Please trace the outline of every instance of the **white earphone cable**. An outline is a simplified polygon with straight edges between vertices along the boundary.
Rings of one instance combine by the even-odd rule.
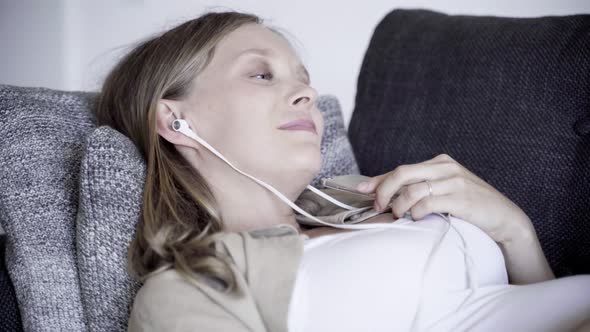
[[[402,229],[414,231],[431,232],[439,234],[439,232],[429,229],[419,228],[402,224],[377,223],[371,224],[345,225],[328,223],[313,216],[297,206],[281,193],[270,185],[242,171],[237,168],[215,149],[193,132],[186,121],[181,119],[176,119],[173,123],[173,129],[195,140],[204,146],[238,172],[246,176],[269,190],[296,211],[313,220],[330,227],[345,229],[357,229],[390,228]],[[463,250],[468,275],[469,285],[473,292],[474,288],[471,267],[467,259],[469,255],[466,249],[466,243],[463,237],[452,224],[450,212],[447,217],[440,213],[434,213],[443,218],[447,226],[433,246],[429,254],[423,270],[420,291],[418,297],[418,305],[412,322],[412,326],[411,330],[414,331],[421,312],[421,303],[425,276],[430,265],[432,256],[437,252],[439,247],[451,226],[462,239]],[[345,209],[352,210],[357,208],[341,202],[313,187],[309,185],[306,187],[316,194]],[[467,301],[468,297],[459,308]]]
[[[384,228],[384,226],[394,228],[408,229],[418,231],[432,232],[432,230],[422,229],[418,229],[405,225],[383,224],[350,225],[340,225],[328,223],[313,216],[296,205],[272,186],[240,170],[236,167],[215,149],[193,132],[189,127],[187,121],[180,119],[176,119],[173,123],[173,129],[180,132],[197,141],[208,149],[238,172],[246,176],[269,190],[279,197],[283,201],[298,212],[307,217],[324,225],[337,228],[348,229],[359,229]],[[358,209],[341,202],[340,202],[335,199],[308,185],[308,186],[314,193],[319,194],[332,202],[339,202],[339,206],[347,206],[347,209]]]

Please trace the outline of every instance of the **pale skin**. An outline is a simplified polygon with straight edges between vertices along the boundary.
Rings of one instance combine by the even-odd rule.
[[[262,25],[248,24],[233,31],[219,42],[211,62],[196,78],[189,96],[182,100],[160,99],[157,111],[158,134],[176,146],[189,162],[204,175],[217,201],[226,231],[240,231],[273,226],[279,224],[288,224],[311,237],[350,230],[320,227],[303,232],[296,221],[294,210],[268,190],[252,180],[240,174],[199,143],[171,128],[174,119],[185,119],[191,128],[241,170],[270,184],[294,202],[319,171],[321,166],[320,144],[324,128],[323,118],[316,106],[317,91],[310,86],[309,77],[297,55],[286,40]],[[510,281],[514,284],[527,284],[555,278],[542,251],[531,221],[521,209],[499,192],[448,156],[442,155],[415,165],[402,165],[387,173],[370,178],[366,191],[376,193],[376,208],[383,210],[396,192],[401,194],[391,202],[392,213],[385,213],[370,219],[367,223],[392,222],[409,209],[416,220],[432,212],[448,212],[480,228],[498,243],[504,254]],[[278,129],[283,124],[302,117],[314,121],[317,133]],[[425,179],[432,181],[433,195],[429,194]],[[265,54],[248,52],[249,48],[267,50]]]

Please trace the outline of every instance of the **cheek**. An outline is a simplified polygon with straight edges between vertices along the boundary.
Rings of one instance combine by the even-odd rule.
[[[253,102],[245,99],[233,99],[231,103],[227,103],[219,113],[215,120],[216,128],[212,134],[220,147],[229,154],[242,161],[253,158],[258,160],[263,157],[268,153],[272,153],[273,145],[277,145],[275,133],[273,133],[272,116],[263,105],[254,105]]]
[[[224,87],[225,94],[215,97],[216,104],[210,110],[210,121],[212,125],[210,129],[211,140],[210,144],[217,148],[230,160],[243,165],[252,159],[258,167],[265,165],[271,166],[282,162],[287,162],[290,156],[288,151],[299,147],[298,143],[294,146],[292,137],[286,135],[283,131],[278,129],[280,122],[285,120],[281,117],[280,111],[276,105],[278,93],[270,87],[240,82],[233,84],[229,84]],[[318,114],[314,114],[316,123],[322,119],[317,120]],[[251,168],[255,165],[247,165]]]
[[[214,103],[209,111],[210,117],[218,130],[217,134],[224,135],[229,138],[243,134],[256,129],[255,127],[263,124],[266,117],[270,116],[268,109],[268,104],[269,96],[265,96],[255,92],[253,88],[246,88],[244,84],[228,84],[219,90],[224,91],[215,95]]]

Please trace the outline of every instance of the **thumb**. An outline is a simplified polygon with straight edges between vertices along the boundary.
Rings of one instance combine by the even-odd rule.
[[[378,185],[382,180],[382,179],[385,174],[383,175],[375,176],[368,179],[364,181],[359,183],[356,188],[358,191],[366,193],[371,192],[373,192]]]

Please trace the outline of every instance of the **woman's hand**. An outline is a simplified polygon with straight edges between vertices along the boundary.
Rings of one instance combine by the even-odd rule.
[[[516,238],[536,236],[531,222],[527,215],[515,204],[490,185],[472,173],[449,156],[445,154],[441,154],[430,160],[416,164],[402,165],[387,173],[373,177],[368,182],[368,187],[363,189],[359,184],[358,190],[367,193],[375,192],[375,209],[381,212],[387,205],[391,205],[394,217],[401,217],[409,209],[414,220],[418,220],[431,213],[438,212],[451,214],[475,225],[485,232],[498,243],[507,243]],[[429,180],[432,191],[431,195],[428,183],[424,181]],[[398,197],[393,198],[394,194],[399,193]]]
[[[449,213],[475,225],[481,229],[497,242],[504,255],[511,284],[526,284],[553,279],[555,277],[544,255],[532,223],[526,214],[515,204],[498,191],[447,155],[443,154],[422,163],[400,166],[388,173],[371,178],[368,182],[368,187],[363,190],[359,185],[358,190],[367,193],[375,192],[375,208],[379,211],[383,211],[385,206],[391,203],[393,216],[399,217],[410,209],[413,219],[418,220],[433,212]],[[431,182],[429,187],[425,180]],[[399,196],[393,197],[399,191]]]

